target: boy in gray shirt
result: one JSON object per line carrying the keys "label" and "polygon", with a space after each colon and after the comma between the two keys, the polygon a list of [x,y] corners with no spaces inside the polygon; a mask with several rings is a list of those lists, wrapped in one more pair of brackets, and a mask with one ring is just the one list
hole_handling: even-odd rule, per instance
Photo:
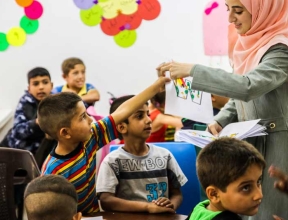
{"label": "boy in gray shirt", "polygon": [[[151,145],[147,145],[145,142],[150,135],[152,122],[149,116],[148,104],[146,104],[127,119],[116,126],[120,137],[124,139],[125,145],[107,155],[101,164],[97,180],[97,184],[96,190],[100,200],[102,208],[107,211],[114,211],[145,212],[154,213],[169,212],[173,213],[180,205],[182,201],[182,194],[180,188],[188,181],[171,152],[163,148]],[[125,96],[115,100],[112,104],[110,110],[110,114],[116,110],[121,104],[134,96]]]}

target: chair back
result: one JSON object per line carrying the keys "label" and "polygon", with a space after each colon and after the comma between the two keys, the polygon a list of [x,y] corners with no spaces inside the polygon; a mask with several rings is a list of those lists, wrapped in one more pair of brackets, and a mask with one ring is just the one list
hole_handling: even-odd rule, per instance
{"label": "chair back", "polygon": [[[23,195],[25,187],[29,182],[40,175],[40,172],[37,165],[31,152],[24,150],[15,149],[11,148],[7,148],[1,147],[0,150],[0,219],[13,220],[22,219],[24,201],[23,203]],[[15,204],[15,200],[19,200],[20,197],[20,201]],[[20,189],[21,192],[14,192]],[[16,210],[18,211],[16,215]]]}
{"label": "chair back", "polygon": [[101,115],[98,115],[95,110],[94,106],[89,106],[86,111],[87,111],[87,113],[95,119],[95,121],[101,120],[101,119],[105,117]]}
{"label": "chair back", "polygon": [[[188,215],[192,210],[200,201],[200,187],[198,179],[196,173],[196,154],[194,145],[189,143],[181,142],[161,142],[157,143],[148,143],[151,144],[168,149],[172,153],[186,177],[187,177],[188,181],[181,189],[183,197],[182,205],[175,211],[179,214]],[[121,145],[110,145],[110,152],[117,149]]]}

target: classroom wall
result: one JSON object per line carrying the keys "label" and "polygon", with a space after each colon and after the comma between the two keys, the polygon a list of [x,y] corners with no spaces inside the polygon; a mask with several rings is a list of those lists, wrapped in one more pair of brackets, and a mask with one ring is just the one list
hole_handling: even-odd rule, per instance
{"label": "classroom wall", "polygon": [[[26,73],[32,68],[38,66],[46,67],[52,75],[52,80],[56,86],[64,83],[61,74],[61,62],[68,57],[75,56],[84,60],[87,68],[87,82],[94,84],[101,94],[101,100],[96,105],[96,111],[103,115],[107,115],[109,110],[108,91],[118,96],[126,94],[136,94],[156,80],[156,67],[159,63],[173,59],[177,61],[198,63],[226,69],[230,69],[227,57],[215,57],[205,56],[203,44],[202,15],[208,0],[183,0],[179,1],[165,0],[160,0],[162,11],[157,19],[150,21],[143,21],[141,25],[137,30],[138,37],[136,42],[131,48],[121,48],[114,43],[113,38],[106,35],[102,32],[99,26],[89,27],[83,24],[79,17],[79,10],[72,0],[39,0],[43,6],[44,12],[39,20],[40,24],[39,30],[34,34],[28,36],[25,44],[20,47],[9,47],[7,51],[0,53],[0,108],[15,108],[21,95],[27,87]],[[18,25],[20,18],[24,15],[23,8],[19,7],[14,0],[0,0],[0,32],[6,32],[12,27]]]}

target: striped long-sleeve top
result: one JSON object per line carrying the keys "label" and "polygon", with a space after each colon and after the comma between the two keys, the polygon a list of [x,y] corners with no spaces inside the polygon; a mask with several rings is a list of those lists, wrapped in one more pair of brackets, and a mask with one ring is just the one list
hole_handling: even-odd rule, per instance
{"label": "striped long-sleeve top", "polygon": [[108,143],[112,140],[117,138],[117,133],[113,117],[109,116],[93,124],[92,129],[93,131],[88,141],[79,144],[77,148],[67,155],[63,156],[55,154],[55,149],[51,152],[44,163],[42,167],[42,175],[55,174],[64,176],[67,179],[75,186],[78,196],[78,211],[84,213],[90,213],[99,211],[98,200],[96,194],[96,186],[95,182],[96,168],[96,152],[102,147]]}

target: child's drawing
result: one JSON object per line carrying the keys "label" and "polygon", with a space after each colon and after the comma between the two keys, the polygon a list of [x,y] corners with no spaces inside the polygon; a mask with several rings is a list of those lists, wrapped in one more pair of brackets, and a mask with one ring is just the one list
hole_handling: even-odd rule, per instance
{"label": "child's drawing", "polygon": [[188,77],[183,79],[172,80],[171,82],[166,84],[166,96],[165,113],[190,119],[196,121],[204,123],[209,123],[213,121],[213,111],[211,98],[211,94],[196,90],[192,88],[192,77]]}

